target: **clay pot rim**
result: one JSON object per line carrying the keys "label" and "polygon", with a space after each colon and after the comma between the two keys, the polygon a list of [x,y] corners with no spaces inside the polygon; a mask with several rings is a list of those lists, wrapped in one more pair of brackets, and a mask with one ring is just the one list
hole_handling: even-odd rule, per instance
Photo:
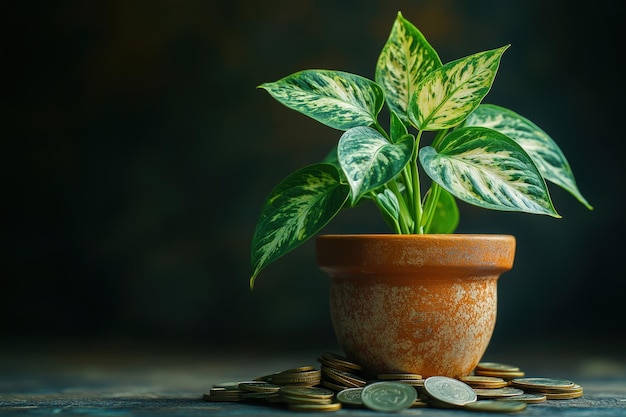
{"label": "clay pot rim", "polygon": [[318,266],[327,272],[331,269],[342,270],[358,270],[367,269],[373,272],[393,266],[398,271],[412,270],[437,266],[445,266],[449,268],[460,268],[472,274],[477,270],[491,269],[499,273],[512,269],[515,252],[516,240],[513,235],[499,234],[415,234],[408,235],[393,234],[329,234],[318,236],[316,243]]}
{"label": "clay pot rim", "polygon": [[405,234],[383,233],[348,233],[344,234],[324,234],[317,236],[317,239],[344,239],[348,240],[353,239],[378,239],[383,238],[392,240],[393,239],[403,240],[407,239],[426,240],[457,240],[466,239],[471,240],[498,239],[503,239],[507,240],[511,239],[515,239],[515,236],[508,234],[484,233],[486,234],[472,233],[433,234]]}

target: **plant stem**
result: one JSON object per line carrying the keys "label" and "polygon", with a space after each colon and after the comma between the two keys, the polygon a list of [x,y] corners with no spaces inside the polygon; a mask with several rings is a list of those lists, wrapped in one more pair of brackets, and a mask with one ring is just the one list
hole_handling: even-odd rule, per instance
{"label": "plant stem", "polygon": [[412,181],[413,192],[411,198],[413,205],[414,220],[413,229],[413,233],[418,234],[424,234],[424,229],[422,225],[422,221],[423,209],[421,199],[421,191],[419,177],[419,171],[417,162],[419,145],[422,133],[421,129],[417,134],[416,139],[416,145],[410,163],[410,174]]}
{"label": "plant stem", "polygon": [[430,228],[436,209],[441,192],[441,187],[436,183],[432,181],[431,187],[429,191],[426,196],[424,207],[425,214],[424,219],[423,230],[425,230],[425,233],[429,233]]}
{"label": "plant stem", "polygon": [[397,233],[405,234],[409,234],[414,226],[408,222],[412,219],[409,208],[408,208],[405,200],[397,185],[396,181],[391,181],[389,184],[389,188],[395,195],[398,201],[399,207],[399,227],[401,231]]}

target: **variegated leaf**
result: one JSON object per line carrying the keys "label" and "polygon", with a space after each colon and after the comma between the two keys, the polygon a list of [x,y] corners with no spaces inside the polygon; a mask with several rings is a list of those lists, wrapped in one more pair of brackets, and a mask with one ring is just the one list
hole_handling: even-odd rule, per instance
{"label": "variegated leaf", "polygon": [[341,130],[345,130],[357,126],[368,126],[375,122],[376,118],[382,107],[384,100],[382,89],[374,82],[366,78],[345,72],[328,70],[305,70],[291,75],[273,83],[265,83],[259,86],[269,92],[277,101],[290,108],[308,116],[330,127]]}
{"label": "variegated leaf", "polygon": [[401,138],[408,134],[408,130],[406,125],[402,121],[399,117],[396,112],[392,111],[390,113],[390,137],[391,141],[395,143]]}
{"label": "variegated leaf", "polygon": [[553,207],[546,184],[530,156],[513,140],[495,130],[478,127],[465,127],[454,130],[445,137],[438,151],[429,146],[422,148],[419,155],[423,168],[430,178],[452,194],[461,200],[484,208],[509,211],[519,211],[560,217]]}
{"label": "variegated leaf", "polygon": [[460,124],[480,103],[489,91],[491,87],[498,69],[501,57],[508,45],[496,49],[482,52],[451,62],[432,72],[419,84],[409,106],[409,117],[418,129],[425,130],[438,130],[452,128]]}
{"label": "variegated leaf", "polygon": [[545,179],[561,187],[569,192],[587,208],[592,209],[592,207],[582,195],[577,186],[573,173],[567,160],[561,150],[551,137],[534,123],[522,116],[508,109],[493,105],[482,104],[465,120],[463,126],[480,126],[489,128],[499,131],[515,141],[530,155]]}
{"label": "variegated leaf", "polygon": [[408,114],[408,105],[412,95],[419,81],[432,71],[442,66],[441,60],[434,49],[416,27],[408,21],[399,12],[392,27],[390,35],[379,56],[376,67],[375,80],[382,88],[385,94],[386,101],[391,111],[395,111],[405,123],[409,123]]}
{"label": "variegated leaf", "polygon": [[415,144],[413,135],[406,135],[395,143],[390,142],[376,130],[368,127],[356,127],[344,132],[339,141],[337,155],[341,166],[348,180],[351,190],[352,204],[356,203],[364,194],[377,188],[395,177],[406,165],[410,160]]}
{"label": "variegated leaf", "polygon": [[[438,194],[438,198],[434,208],[434,214],[430,222],[425,229],[423,233],[436,234],[445,234],[454,233],[459,223],[460,215],[458,207],[455,198],[446,190],[440,187]],[[424,206],[428,207],[428,203]]]}
{"label": "variegated leaf", "polygon": [[269,195],[263,207],[252,241],[251,259],[252,271],[249,287],[253,288],[255,280],[260,271],[272,262],[300,245],[313,236],[331,220],[340,210],[347,200],[349,192],[349,186],[340,183],[338,170],[331,165],[322,163],[301,168],[283,180]]}
{"label": "variegated leaf", "polygon": [[399,222],[400,214],[400,210],[399,203],[396,196],[393,192],[386,188],[382,193],[377,194],[377,202],[380,208],[384,213],[388,219],[391,223],[392,228]]}

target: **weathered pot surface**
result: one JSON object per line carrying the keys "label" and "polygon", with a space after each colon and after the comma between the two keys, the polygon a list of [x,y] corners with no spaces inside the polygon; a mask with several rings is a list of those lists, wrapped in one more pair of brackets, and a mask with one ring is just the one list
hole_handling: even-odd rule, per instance
{"label": "weathered pot surface", "polygon": [[515,237],[508,235],[481,235],[461,234],[439,235],[322,235],[317,238],[318,266],[330,276],[330,313],[337,339],[346,356],[361,365],[372,375],[394,372],[416,373],[426,377],[436,375],[455,377],[468,375],[479,362],[489,343],[495,326],[497,305],[497,280],[502,273],[512,269],[515,251]]}

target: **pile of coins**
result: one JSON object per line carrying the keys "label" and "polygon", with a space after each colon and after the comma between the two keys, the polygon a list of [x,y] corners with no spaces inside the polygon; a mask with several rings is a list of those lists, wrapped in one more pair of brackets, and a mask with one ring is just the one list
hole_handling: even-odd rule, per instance
{"label": "pile of coins", "polygon": [[443,376],[434,376],[423,379],[421,375],[409,373],[389,373],[372,376],[367,374],[363,367],[338,354],[324,351],[316,360],[321,364],[320,369],[307,365],[261,376],[249,381],[227,382],[214,385],[202,398],[206,401],[242,401],[279,406],[295,411],[308,411],[327,412],[347,408],[364,408],[376,411],[393,412],[416,407],[455,408],[471,411],[512,412],[524,410],[528,404],[537,404],[545,401],[577,398],[583,396],[583,386],[572,381],[560,379],[537,377],[529,378],[516,366],[493,362],[480,362],[471,374],[457,379]]}

